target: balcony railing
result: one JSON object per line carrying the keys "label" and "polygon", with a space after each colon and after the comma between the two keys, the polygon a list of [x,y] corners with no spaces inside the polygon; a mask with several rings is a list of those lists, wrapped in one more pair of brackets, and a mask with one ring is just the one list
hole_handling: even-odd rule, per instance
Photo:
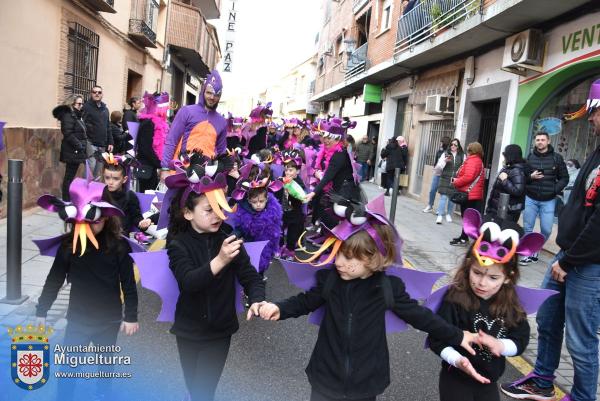
{"label": "balcony railing", "polygon": [[172,1],[169,18],[170,20],[167,35],[167,42],[170,44],[193,50],[202,55],[203,43],[202,39],[209,40],[206,28],[206,24],[200,11],[194,7],[174,1]]}
{"label": "balcony railing", "polygon": [[129,35],[135,42],[144,47],[151,47],[156,48],[156,35],[159,5],[156,0],[132,0],[131,7],[131,16],[129,22]]}
{"label": "balcony railing", "polygon": [[86,4],[91,8],[99,12],[116,13],[116,10],[114,8],[114,0],[83,0],[85,4]]}
{"label": "balcony railing", "polygon": [[349,55],[346,68],[345,79],[347,80],[365,71],[367,67],[367,57],[368,43],[365,43]]}
{"label": "balcony railing", "polygon": [[353,3],[353,13],[355,14],[359,12],[361,10],[369,3],[369,0],[354,0]]}
{"label": "balcony railing", "polygon": [[455,26],[467,19],[480,14],[483,4],[483,0],[427,0],[419,2],[415,7],[405,14],[401,16],[398,22],[397,37],[394,56],[425,41],[431,40],[447,29]]}

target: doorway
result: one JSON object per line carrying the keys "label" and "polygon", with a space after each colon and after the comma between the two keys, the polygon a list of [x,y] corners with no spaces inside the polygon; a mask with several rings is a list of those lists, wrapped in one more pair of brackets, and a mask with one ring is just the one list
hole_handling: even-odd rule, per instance
{"label": "doorway", "polygon": [[132,96],[142,97],[142,75],[139,74],[131,70],[128,70],[126,99],[127,103]]}
{"label": "doorway", "polygon": [[[497,129],[500,107],[500,99],[496,99],[488,102],[479,103],[478,106],[481,114],[481,118],[479,131],[478,142],[482,145],[484,154],[483,159],[484,167],[486,171],[485,178],[489,181],[493,162],[494,150],[496,139]],[[488,186],[484,185],[484,199],[487,199]]]}

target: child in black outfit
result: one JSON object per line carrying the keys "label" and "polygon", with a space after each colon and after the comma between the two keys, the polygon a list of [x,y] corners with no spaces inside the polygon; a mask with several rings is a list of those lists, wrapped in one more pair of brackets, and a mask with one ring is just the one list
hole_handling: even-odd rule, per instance
{"label": "child in black outfit", "polygon": [[374,401],[377,395],[383,393],[390,382],[389,355],[386,338],[385,317],[387,297],[384,287],[389,288],[389,296],[393,298],[391,310],[401,318],[414,327],[432,334],[446,342],[472,350],[468,343],[476,340],[477,335],[449,325],[426,308],[421,306],[407,294],[403,281],[396,277],[386,275],[383,271],[394,262],[396,253],[394,240],[398,239],[390,226],[379,221],[357,231],[344,241],[335,257],[335,269],[323,269],[316,273],[317,285],[309,291],[276,303],[261,303],[259,316],[268,320],[281,320],[307,314],[324,305],[325,310],[317,341],[306,371],[312,390],[310,401],[358,400]]}
{"label": "child in black outfit", "polygon": [[[62,204],[62,200],[46,195],[38,201],[39,206],[55,211],[73,225],[71,231],[64,236],[39,298],[36,313],[38,325],[44,325],[47,314],[66,278],[71,284],[67,317],[67,323],[63,345],[88,345],[91,341],[94,345],[103,346],[115,345],[119,329],[130,336],[138,331],[137,314],[138,299],[132,260],[129,255],[131,249],[127,241],[121,237],[121,230],[118,215],[122,215],[121,211],[111,206],[95,206],[90,203],[100,204],[103,184],[95,182],[87,183],[81,179],[75,179],[70,187],[71,198],[80,201],[74,205]],[[59,386],[59,399],[63,400],[72,398],[74,384],[72,380],[63,380]],[[110,380],[98,381],[98,393],[107,396],[110,391]],[[121,288],[124,296],[124,311],[121,300]],[[79,234],[82,230],[85,234],[82,241]],[[80,188],[75,193],[74,188]]]}
{"label": "child in black outfit", "polygon": [[[297,243],[304,229],[304,225],[306,216],[303,209],[303,201],[293,196],[284,186],[283,190],[278,192],[283,211],[282,228],[286,233],[284,246],[280,249],[280,256],[287,259],[295,257],[294,249],[297,247]],[[305,184],[299,176],[300,169],[302,164],[302,159],[298,153],[295,158],[294,155],[284,151],[282,154],[285,164],[284,176],[283,179],[292,180],[296,182],[305,192],[306,190]]]}
{"label": "child in black outfit", "polygon": [[[248,255],[242,245],[242,241],[232,235],[232,228],[223,223],[221,210],[213,209],[209,200],[214,191],[220,191],[219,197],[224,196],[223,190],[226,186],[224,178],[220,188],[215,189],[216,181],[211,183],[205,192],[201,185],[190,183],[180,190],[171,203],[169,231],[167,242],[169,265],[179,285],[180,293],[176,307],[174,323],[170,331],[175,335],[186,386],[193,401],[212,401],[229,351],[231,337],[239,328],[235,304],[236,295],[235,278],[239,281],[249,298],[250,307],[248,314],[258,315],[258,303],[265,299],[265,286],[257,272],[252,266]],[[172,182],[182,179],[176,175],[167,178],[165,182],[169,188],[174,188]],[[199,182],[207,183],[205,175]],[[192,190],[186,194],[188,188]]]}
{"label": "child in black outfit", "polygon": [[[516,227],[502,231],[495,222],[487,222],[482,226],[480,237],[468,250],[462,263],[458,269],[438,311],[438,315],[450,323],[462,329],[479,332],[481,347],[475,347],[476,355],[467,355],[462,350],[458,351],[441,339],[430,338],[431,349],[443,359],[439,382],[440,401],[489,401],[500,400],[497,381],[505,369],[505,357],[520,355],[528,345],[530,330],[526,314],[516,293],[515,286],[519,278],[518,260],[517,256],[519,237],[517,232],[520,228],[513,223],[506,223]],[[465,215],[465,231],[475,232],[466,228],[472,219]],[[536,247],[530,244],[523,248],[536,252]],[[474,210],[469,209],[469,216],[477,214]],[[542,241],[538,241],[541,248]]]}
{"label": "child in black outfit", "polygon": [[152,218],[144,218],[141,213],[139,200],[134,192],[126,187],[128,177],[125,166],[121,157],[106,153],[103,154],[105,161],[102,173],[103,181],[106,185],[101,198],[122,210],[125,214],[121,218],[121,226],[123,230],[123,235],[128,236],[136,228],[145,231],[153,222]]}

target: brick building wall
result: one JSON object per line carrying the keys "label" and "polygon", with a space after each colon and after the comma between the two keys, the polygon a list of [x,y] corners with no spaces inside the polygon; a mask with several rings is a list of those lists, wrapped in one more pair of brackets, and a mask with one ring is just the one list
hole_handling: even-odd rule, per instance
{"label": "brick building wall", "polygon": [[369,35],[368,46],[368,59],[370,63],[369,68],[392,58],[396,41],[398,21],[402,13],[402,9],[406,2],[399,0],[393,0],[391,20],[388,30],[383,30],[383,6],[386,0],[371,0],[371,31]]}

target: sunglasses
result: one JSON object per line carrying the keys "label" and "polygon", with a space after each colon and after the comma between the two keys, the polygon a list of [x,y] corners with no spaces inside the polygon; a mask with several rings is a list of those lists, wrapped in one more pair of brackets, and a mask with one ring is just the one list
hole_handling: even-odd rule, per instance
{"label": "sunglasses", "polygon": [[81,102],[77,102],[75,103],[74,104],[74,105],[79,106],[83,105],[83,103]]}
{"label": "sunglasses", "polygon": [[92,94],[102,94],[102,91],[92,91]]}

